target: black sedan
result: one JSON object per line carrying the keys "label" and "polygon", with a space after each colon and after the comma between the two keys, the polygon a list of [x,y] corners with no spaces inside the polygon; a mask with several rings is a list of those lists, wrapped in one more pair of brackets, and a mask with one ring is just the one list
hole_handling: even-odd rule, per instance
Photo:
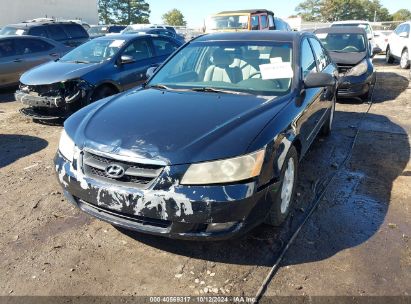
{"label": "black sedan", "polygon": [[315,33],[329,53],[334,62],[337,64],[339,72],[339,80],[338,97],[359,97],[363,100],[367,100],[369,95],[370,89],[374,84],[376,79],[376,74],[371,58],[382,50],[378,48],[372,49],[365,30],[356,26],[351,27],[334,27],[318,29]]}
{"label": "black sedan", "polygon": [[148,74],[154,73],[144,85],[137,89],[104,99],[82,109],[66,120],[55,159],[55,169],[60,183],[68,200],[86,213],[117,226],[142,232],[174,238],[193,239],[225,239],[244,233],[264,221],[273,225],[280,225],[292,209],[299,164],[318,133],[328,134],[331,129],[335,104],[336,82],[336,68],[314,35],[306,32],[254,32],[210,34],[194,39],[176,52],[158,70],[149,69]]}
{"label": "black sedan", "polygon": [[159,65],[172,53],[181,46],[181,43],[172,38],[149,35],[112,35],[97,38],[86,43],[71,51],[60,59],[37,67],[23,74],[20,79],[20,88],[16,93],[16,99],[29,107],[22,110],[23,114],[39,119],[51,119],[68,116],[80,108],[97,100],[113,95],[141,84],[146,80],[146,72],[148,68]]}

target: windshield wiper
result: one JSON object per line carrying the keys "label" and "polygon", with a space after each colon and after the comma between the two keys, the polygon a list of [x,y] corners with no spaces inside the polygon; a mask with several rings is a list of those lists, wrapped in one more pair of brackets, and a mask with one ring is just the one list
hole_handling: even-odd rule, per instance
{"label": "windshield wiper", "polygon": [[210,92],[217,93],[230,94],[245,95],[249,95],[248,93],[231,90],[220,89],[211,87],[196,87],[194,88],[190,88],[190,90],[198,92]]}
{"label": "windshield wiper", "polygon": [[152,85],[146,86],[146,88],[155,88],[159,89],[172,90],[171,88],[165,85],[161,84],[156,84]]}

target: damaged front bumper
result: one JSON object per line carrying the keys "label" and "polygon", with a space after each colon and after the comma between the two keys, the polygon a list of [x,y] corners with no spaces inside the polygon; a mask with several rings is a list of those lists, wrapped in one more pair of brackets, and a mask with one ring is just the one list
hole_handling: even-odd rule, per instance
{"label": "damaged front bumper", "polygon": [[[31,86],[20,84],[20,89],[15,92],[15,99],[33,110],[27,112],[29,116],[35,116],[36,112],[42,117],[46,111],[52,115],[56,115],[60,117],[64,117],[82,106],[92,87],[83,81],[72,81],[65,83],[57,83],[50,85],[43,85]],[[21,113],[25,114],[25,110]]]}
{"label": "damaged front bumper", "polygon": [[141,189],[109,183],[85,176],[76,160],[72,163],[67,160],[58,152],[55,158],[56,173],[65,195],[70,202],[83,211],[97,218],[123,228],[145,233],[179,239],[200,240],[222,240],[241,235],[263,222],[271,207],[273,194],[279,189],[279,183],[275,183],[258,190],[256,181],[230,185],[196,186],[183,186],[175,182],[172,177],[180,175],[188,166],[167,166],[148,189]]}
{"label": "damaged front bumper", "polygon": [[368,93],[371,87],[375,82],[375,73],[366,73],[360,76],[340,76],[339,80],[338,89],[338,97],[345,98],[359,97],[363,96]]}

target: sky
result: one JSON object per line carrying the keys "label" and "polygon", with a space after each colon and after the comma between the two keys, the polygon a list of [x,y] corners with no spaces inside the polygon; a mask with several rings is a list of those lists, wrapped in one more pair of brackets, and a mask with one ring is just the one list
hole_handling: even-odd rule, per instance
{"label": "sky", "polygon": [[[280,1],[254,0],[170,0],[146,0],[146,2],[150,4],[151,13],[150,22],[161,24],[162,22],[162,15],[173,8],[177,8],[182,12],[189,27],[201,27],[205,18],[209,15],[226,10],[234,10],[255,8],[262,9],[262,8],[274,11],[275,15],[279,17],[286,17],[295,14],[295,7],[303,0],[284,0]],[[398,9],[405,8],[411,10],[411,0],[380,0],[383,6],[387,8],[392,13],[396,12]]]}

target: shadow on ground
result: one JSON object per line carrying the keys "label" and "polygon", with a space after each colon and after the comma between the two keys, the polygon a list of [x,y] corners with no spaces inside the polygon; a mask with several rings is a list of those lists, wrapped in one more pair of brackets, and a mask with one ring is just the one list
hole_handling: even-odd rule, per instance
{"label": "shadow on ground", "polygon": [[48,143],[46,140],[36,137],[25,135],[0,134],[0,169],[14,162],[23,157],[30,155],[39,151],[47,147]]}

